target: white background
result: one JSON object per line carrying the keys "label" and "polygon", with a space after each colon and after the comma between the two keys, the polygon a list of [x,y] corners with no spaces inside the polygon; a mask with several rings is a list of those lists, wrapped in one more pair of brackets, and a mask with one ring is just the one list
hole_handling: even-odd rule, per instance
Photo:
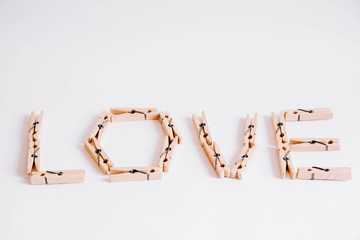
{"label": "white background", "polygon": [[[0,108],[1,112],[0,223],[0,239],[244,239],[360,239],[360,196],[359,121],[360,39],[360,1],[219,1],[2,1],[0,5]],[[177,148],[170,170],[161,181],[110,183],[83,148],[83,143],[101,112],[112,107],[156,107],[170,112],[184,137],[184,143]],[[340,137],[342,146],[341,152],[297,153],[292,155],[297,166],[352,167],[353,180],[345,182],[286,180],[280,179],[270,118],[272,111],[300,108],[331,107],[335,114],[333,120],[287,123],[289,137]],[[258,150],[244,180],[218,179],[199,144],[191,120],[192,113],[200,115],[201,109],[206,111],[214,140],[218,141],[229,164],[233,164],[239,149],[246,113],[260,113],[257,138]],[[144,122],[112,124],[102,142],[116,166],[149,166],[155,163],[160,151],[163,133],[158,122]],[[41,170],[86,169],[86,178],[83,184],[31,186],[25,176],[25,168],[29,117],[32,110],[45,112],[41,141]]]}

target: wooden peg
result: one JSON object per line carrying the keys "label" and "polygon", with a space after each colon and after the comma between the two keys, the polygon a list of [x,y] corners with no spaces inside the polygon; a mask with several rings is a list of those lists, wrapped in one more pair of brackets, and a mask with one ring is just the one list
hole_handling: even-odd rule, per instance
{"label": "wooden peg", "polygon": [[216,142],[214,142],[214,146],[217,145],[217,152],[210,146],[207,144],[203,144],[202,146],[210,162],[214,168],[219,178],[224,178],[222,177],[228,176],[229,172],[224,159],[220,151],[219,147]]}
{"label": "wooden peg", "polygon": [[96,122],[95,126],[94,127],[91,132],[90,136],[89,136],[88,140],[91,141],[92,138],[95,138],[99,140],[103,137],[105,131],[110,122],[110,115],[106,112],[104,111]]}
{"label": "wooden peg", "polygon": [[238,168],[243,160],[249,156],[247,154],[249,150],[248,145],[244,145],[243,148],[242,148],[240,153],[235,162],[234,166],[231,170],[230,174],[231,178],[237,178],[237,176]]}
{"label": "wooden peg", "polygon": [[282,148],[278,149],[278,160],[280,168],[280,172],[281,178],[285,178],[287,170],[289,173],[291,178],[294,179],[295,179],[296,175],[296,169],[294,165],[293,160],[290,153],[290,149],[289,146],[285,145]]}
{"label": "wooden peg", "polygon": [[234,166],[231,171],[231,177],[234,178],[242,179],[246,171],[246,170],[250,165],[252,161],[253,156],[257,147],[257,145],[255,144],[250,148],[249,148],[246,146],[243,148],[239,156],[236,161]]}
{"label": "wooden peg", "polygon": [[173,140],[174,141],[169,141],[169,137],[167,136],[165,136],[164,144],[163,145],[162,152],[160,156],[159,167],[161,167],[162,168],[164,172],[168,172],[170,163],[171,163],[172,157],[174,153],[176,147],[178,143],[178,139],[177,135]]}
{"label": "wooden peg", "polygon": [[171,118],[168,112],[160,112],[159,115],[159,119],[163,129],[165,133],[170,139],[172,141],[177,135],[178,139],[178,144],[182,144],[182,136],[174,123],[173,119]]}
{"label": "wooden peg", "polygon": [[170,139],[172,142],[174,138],[174,136],[173,130],[170,126],[172,125],[169,122],[170,116],[164,112],[160,112],[159,115],[159,119],[162,127],[165,133]]}
{"label": "wooden peg", "polygon": [[280,117],[279,120],[274,112],[273,111],[272,116],[273,128],[275,136],[275,140],[278,148],[282,148],[283,145],[289,143],[288,139],[287,134],[285,123],[284,116],[283,112],[280,113]]}
{"label": "wooden peg", "polygon": [[296,170],[292,159],[290,155],[290,149],[289,142],[287,136],[286,125],[285,127],[284,113],[282,112],[280,113],[280,117],[279,120],[275,114],[276,113],[272,113],[272,117],[273,127],[276,143],[278,151],[278,159],[280,170],[280,174],[282,178],[285,178],[287,170],[289,173],[292,179],[295,179],[296,174]]}
{"label": "wooden peg", "polygon": [[[195,114],[193,114],[192,118],[196,132],[200,142],[201,146],[204,144],[207,144],[206,138],[204,136],[201,131],[200,122]],[[202,131],[204,131],[203,129]]]}
{"label": "wooden peg", "polygon": [[31,184],[36,185],[55,184],[76,183],[80,183],[84,182],[85,171],[83,170],[62,170],[60,171],[54,171],[34,172],[32,173],[30,179]]}
{"label": "wooden peg", "polygon": [[291,151],[339,151],[340,149],[340,140],[337,138],[294,138],[290,139],[290,145]]}
{"label": "wooden peg", "polygon": [[110,182],[116,182],[137,181],[158,180],[162,179],[162,169],[159,167],[145,168],[147,167],[112,167],[110,171]]}
{"label": "wooden peg", "polygon": [[130,121],[149,120],[157,120],[159,116],[159,113],[158,113],[156,108],[111,108],[110,110],[111,114],[110,121],[113,122],[123,122]]}
{"label": "wooden peg", "polygon": [[284,116],[286,121],[299,121],[318,120],[325,120],[330,119],[333,117],[333,113],[330,108],[320,108],[316,109],[303,109],[291,110],[287,110],[284,112]]}
{"label": "wooden peg", "polygon": [[28,134],[28,153],[27,157],[26,174],[31,174],[31,172],[36,171],[40,171],[40,143],[39,139],[40,133],[40,128],[42,123],[43,115],[43,110],[37,118],[36,117],[34,113],[35,112],[31,112],[30,120],[30,124]]}
{"label": "wooden peg", "polygon": [[248,113],[246,119],[245,123],[245,127],[243,141],[243,147],[236,161],[234,166],[231,170],[230,175],[233,178],[243,179],[242,178],[248,166],[250,165],[252,157],[255,151],[256,147],[255,141],[256,137],[257,122],[258,116],[256,112],[253,119],[251,119],[249,114]]}
{"label": "wooden peg", "polygon": [[342,181],[351,180],[352,177],[351,168],[344,167],[326,168],[312,167],[310,168],[299,168],[297,174],[297,178],[299,179],[314,180],[335,180]]}
{"label": "wooden peg", "polygon": [[38,172],[39,170],[40,172],[40,140],[36,141],[32,140],[29,140],[28,152],[27,161],[26,174],[30,174],[34,171]]}
{"label": "wooden peg", "polygon": [[218,164],[214,166],[216,167],[214,168],[222,167],[224,170],[224,176],[226,177],[230,177],[230,171],[229,167],[228,167],[224,156],[217,142],[214,141],[213,144],[213,148],[216,155],[217,153],[218,157],[215,156],[215,165],[216,163],[216,157],[218,161]]}
{"label": "wooden peg", "polygon": [[101,156],[104,161],[103,162],[107,164],[109,169],[114,166],[112,161],[111,161],[109,157],[105,151],[100,144],[99,140],[98,140],[95,138],[93,138],[92,141],[96,149],[101,150]]}
{"label": "wooden peg", "polygon": [[[94,144],[93,138],[90,144],[88,141],[86,141],[84,142],[84,146],[87,151],[91,157],[96,163],[100,168],[103,173],[106,174],[108,173],[109,169],[108,162],[109,164],[109,159],[104,159],[104,154],[102,150],[100,149],[95,148],[92,144]],[[105,156],[107,156],[106,154]]]}
{"label": "wooden peg", "polygon": [[248,145],[249,147],[250,148],[255,145],[256,134],[257,124],[258,114],[256,113],[252,121],[248,113],[247,115],[245,125],[245,131],[244,129],[245,134],[244,135],[244,139],[243,143],[244,145]]}
{"label": "wooden peg", "polygon": [[210,146],[212,145],[212,138],[210,132],[208,123],[206,117],[204,110],[202,113],[202,117],[201,122],[200,122],[195,114],[193,114],[193,122],[199,138],[201,145],[202,145],[205,143]]}

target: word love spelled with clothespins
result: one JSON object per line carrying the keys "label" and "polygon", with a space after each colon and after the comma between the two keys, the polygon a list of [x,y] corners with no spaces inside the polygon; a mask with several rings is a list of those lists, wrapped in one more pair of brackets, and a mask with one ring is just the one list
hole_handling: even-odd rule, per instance
{"label": "word love spelled with clothespins", "polygon": [[[84,144],[85,149],[103,174],[109,175],[109,182],[144,181],[162,179],[162,173],[169,171],[175,150],[184,141],[173,119],[168,112],[158,112],[156,108],[111,108],[109,112],[104,111],[97,120]],[[295,161],[291,155],[292,152],[307,151],[340,151],[340,140],[336,138],[289,138],[286,126],[287,122],[296,122],[316,120],[325,120],[333,118],[333,113],[330,108],[306,109],[298,109],[281,111],[279,115],[272,112],[272,123],[276,146],[281,179],[289,175],[291,179],[320,180],[336,180],[343,181],[352,179],[351,167],[334,167],[316,166],[296,168]],[[110,124],[131,121],[146,121],[154,120],[159,122],[165,134],[161,147],[161,154],[157,157],[158,165],[149,167],[120,167],[115,165],[101,145],[101,141]],[[194,114],[192,118],[196,135],[204,152],[219,178],[228,178],[243,179],[254,157],[257,147],[256,140],[258,115],[256,113],[252,119],[247,113],[240,151],[232,166],[227,162],[220,148],[219,143],[213,140],[206,115],[203,111],[200,118]],[[30,178],[30,184],[41,184],[79,183],[84,181],[85,170],[74,170],[40,171],[40,131],[43,120],[43,111],[37,116],[32,112],[30,118],[30,124],[28,132],[28,141],[26,173]]]}
{"label": "word love spelled with clothespins", "polygon": [[78,170],[44,171],[40,171],[40,131],[43,119],[43,111],[36,119],[34,112],[31,112],[29,132],[28,133],[28,151],[26,172],[30,177],[30,183],[34,185],[52,184],[73,183],[80,183],[84,181],[85,170]]}
{"label": "word love spelled with clothespins", "polygon": [[[168,172],[177,145],[182,143],[183,139],[173,120],[168,112],[158,112],[156,108],[111,108],[109,113],[103,112],[97,121],[88,138],[84,143],[84,147],[103,173],[106,174],[110,173],[110,182],[140,181],[155,180],[162,179],[162,172]],[[144,167],[116,167],[110,159],[108,155],[102,147],[100,141],[109,124],[113,123],[131,121],[142,121],[144,120],[158,120],[160,123],[165,134],[163,142],[161,154],[158,160],[158,166]]]}

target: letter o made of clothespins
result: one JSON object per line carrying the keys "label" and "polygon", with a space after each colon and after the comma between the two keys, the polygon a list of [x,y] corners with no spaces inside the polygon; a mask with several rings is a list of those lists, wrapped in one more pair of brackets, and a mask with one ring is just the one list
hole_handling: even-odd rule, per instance
{"label": "letter o made of clothespins", "polygon": [[[110,182],[136,181],[149,180],[158,180],[162,178],[162,172],[168,172],[170,163],[175,149],[177,145],[182,143],[182,137],[172,118],[170,116],[168,112],[159,112],[154,108],[111,108],[109,112],[103,112],[96,122],[88,138],[84,143],[85,148],[91,157],[96,163],[104,174],[110,173]],[[160,123],[165,134],[161,153],[159,157],[159,162],[158,166],[146,167],[119,167],[115,166],[101,145],[100,142],[109,124],[118,122],[137,121],[144,121],[147,120],[156,120]]]}

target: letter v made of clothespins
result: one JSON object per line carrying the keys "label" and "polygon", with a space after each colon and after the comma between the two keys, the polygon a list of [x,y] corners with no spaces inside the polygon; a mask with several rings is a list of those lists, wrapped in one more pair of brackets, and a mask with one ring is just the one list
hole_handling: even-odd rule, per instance
{"label": "letter v made of clothespins", "polygon": [[256,149],[255,138],[256,140],[257,118],[257,114],[255,114],[254,119],[251,119],[249,115],[247,115],[245,126],[245,132],[243,138],[243,144],[242,149],[240,155],[236,160],[234,165],[231,169],[227,163],[222,153],[218,143],[212,140],[212,138],[206,116],[204,110],[200,120],[194,113],[192,118],[195,127],[196,133],[199,139],[200,143],[210,162],[214,168],[219,178],[228,177],[242,179],[245,172],[247,168],[251,162],[253,155]]}

